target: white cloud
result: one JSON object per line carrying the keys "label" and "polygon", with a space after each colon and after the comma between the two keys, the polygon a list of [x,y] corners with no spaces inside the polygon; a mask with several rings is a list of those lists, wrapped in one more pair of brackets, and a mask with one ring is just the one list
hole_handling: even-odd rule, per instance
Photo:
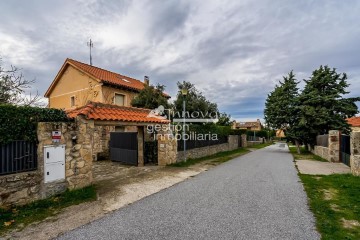
{"label": "white cloud", "polygon": [[0,26],[0,54],[6,63],[15,65],[24,69],[24,73],[37,78],[37,88],[43,94],[67,56],[84,62],[88,62],[88,50],[86,43],[90,37],[94,40],[93,58],[95,65],[142,79],[142,75],[150,75],[152,83],[159,82],[166,85],[169,93],[175,96],[176,90],[176,82],[185,80],[193,82],[211,100],[217,102],[221,109],[230,113],[236,118],[261,118],[266,95],[283,76],[293,69],[299,80],[310,77],[312,70],[323,64],[327,64],[349,74],[350,89],[354,94],[360,92],[360,70],[357,63],[360,56],[360,28],[358,28],[360,3],[349,4],[338,1],[288,1],[276,2],[268,0],[258,1],[152,1],[148,0],[132,1],[48,1],[38,1],[34,3],[19,1],[0,2],[0,7],[3,11]]}

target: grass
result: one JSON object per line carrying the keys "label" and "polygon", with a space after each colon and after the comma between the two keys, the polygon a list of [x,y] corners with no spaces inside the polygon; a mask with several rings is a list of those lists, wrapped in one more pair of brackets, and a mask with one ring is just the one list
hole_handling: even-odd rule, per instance
{"label": "grass", "polygon": [[40,221],[50,216],[53,216],[58,213],[62,209],[69,206],[79,204],[84,202],[91,201],[96,199],[96,191],[94,186],[89,186],[84,188],[70,191],[67,191],[62,194],[46,199],[38,200],[26,205],[16,207],[12,207],[5,209],[0,207],[0,236],[10,230],[15,228],[22,229],[27,225],[34,222]]}
{"label": "grass", "polygon": [[310,207],[316,218],[316,225],[318,230],[321,234],[323,239],[327,240],[334,239],[360,239],[360,177],[353,176],[349,174],[336,174],[325,176],[316,176],[299,174],[300,177],[303,183],[309,199]]}
{"label": "grass", "polygon": [[273,145],[273,142],[267,142],[269,143],[264,143],[253,145],[246,148],[256,149],[259,149],[264,148],[268,146]]}
{"label": "grass", "polygon": [[189,159],[185,162],[180,162],[168,165],[168,166],[175,167],[187,167],[204,161],[208,161],[211,160],[211,162],[216,163],[222,163],[230,160],[234,158],[249,152],[249,150],[243,148],[239,148],[231,151],[226,151],[217,153],[213,155],[208,156],[194,159]]}
{"label": "grass", "polygon": [[293,155],[295,160],[311,160],[324,162],[328,162],[327,160],[320,157],[316,155],[315,155],[306,149],[304,148],[306,147],[300,147],[300,154],[297,153],[297,149],[296,146],[289,146],[289,150],[292,154]]}

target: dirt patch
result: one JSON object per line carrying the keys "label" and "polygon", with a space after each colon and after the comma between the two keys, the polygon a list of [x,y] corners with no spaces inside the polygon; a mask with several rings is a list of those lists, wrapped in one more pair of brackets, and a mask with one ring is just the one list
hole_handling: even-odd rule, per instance
{"label": "dirt patch", "polygon": [[354,220],[347,220],[343,218],[341,219],[343,227],[348,229],[357,228],[355,227],[360,227],[360,223],[358,221]]}
{"label": "dirt patch", "polygon": [[332,204],[334,203],[330,204],[330,208],[334,211],[338,212],[341,211],[338,205],[336,204]]}
{"label": "dirt patch", "polygon": [[338,190],[331,188],[329,189],[324,189],[323,192],[324,196],[324,200],[331,200],[337,197],[335,196],[338,194]]}
{"label": "dirt patch", "polygon": [[[6,235],[4,239],[52,239],[66,232],[74,229],[102,217],[106,214],[155,193],[172,186],[211,168],[216,165],[209,160],[187,168],[163,167],[152,166],[142,168],[114,165],[110,162],[108,167],[105,163],[101,163],[97,167],[98,174],[94,174],[95,184],[98,190],[98,199],[93,202],[72,206],[65,209],[56,216],[48,218],[43,221],[29,225],[22,230],[15,230]],[[106,172],[100,171],[102,167]]]}

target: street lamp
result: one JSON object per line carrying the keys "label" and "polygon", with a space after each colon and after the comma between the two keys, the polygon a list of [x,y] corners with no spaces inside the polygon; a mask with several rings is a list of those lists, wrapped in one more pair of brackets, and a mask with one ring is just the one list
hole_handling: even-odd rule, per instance
{"label": "street lamp", "polygon": [[185,128],[186,122],[185,118],[186,114],[186,96],[188,93],[188,89],[184,87],[181,89],[181,93],[183,97],[183,145],[184,151],[183,149],[184,153],[184,161],[186,162],[187,158],[186,160],[186,147],[185,132]]}

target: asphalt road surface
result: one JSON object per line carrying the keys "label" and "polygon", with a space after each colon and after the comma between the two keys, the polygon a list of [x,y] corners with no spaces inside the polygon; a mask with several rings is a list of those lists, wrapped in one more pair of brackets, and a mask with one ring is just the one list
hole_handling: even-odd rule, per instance
{"label": "asphalt road surface", "polygon": [[145,198],[133,204],[118,210],[98,220],[62,235],[59,239],[197,239],[320,239],[319,235],[315,228],[315,220],[307,205],[307,199],[290,154],[285,144],[277,144],[266,148],[252,152],[223,164],[158,193]]}

